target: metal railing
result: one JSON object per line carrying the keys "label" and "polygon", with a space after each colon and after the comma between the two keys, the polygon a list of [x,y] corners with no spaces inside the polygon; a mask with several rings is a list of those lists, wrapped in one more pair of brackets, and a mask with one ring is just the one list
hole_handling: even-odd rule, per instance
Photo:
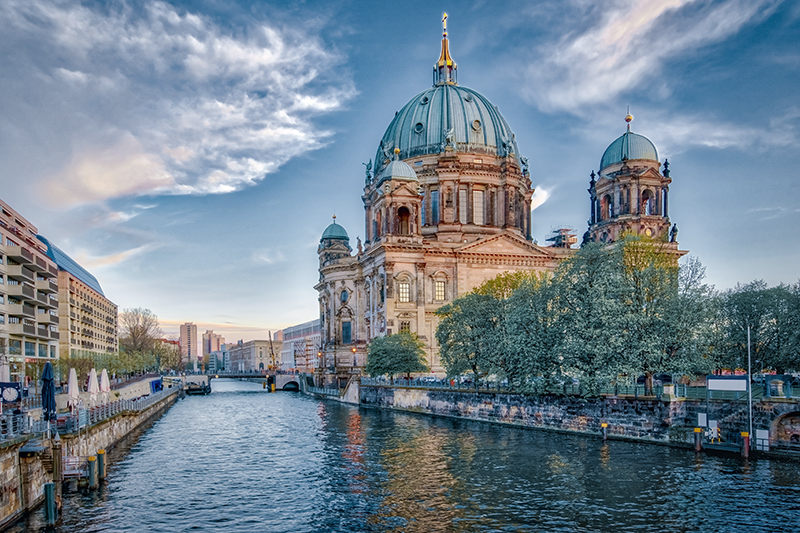
{"label": "metal railing", "polygon": [[338,397],[340,396],[340,390],[336,388],[309,387],[305,390],[310,393],[323,395],[327,396]]}
{"label": "metal railing", "polygon": [[45,431],[47,427],[47,422],[40,420],[35,420],[24,414],[4,414],[0,416],[0,441],[6,440],[33,433],[40,433]]}

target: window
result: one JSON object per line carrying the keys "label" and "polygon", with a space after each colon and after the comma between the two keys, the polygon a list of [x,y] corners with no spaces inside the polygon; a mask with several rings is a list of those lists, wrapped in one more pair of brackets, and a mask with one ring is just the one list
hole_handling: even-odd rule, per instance
{"label": "window", "polygon": [[352,337],[351,322],[347,321],[342,323],[342,344],[350,344],[352,341]]}
{"label": "window", "polygon": [[34,357],[35,357],[36,353],[35,352],[35,343],[25,341],[25,356]]}
{"label": "window", "polygon": [[4,314],[0,314],[0,324],[5,324],[5,316]]}
{"label": "window", "polygon": [[410,284],[407,282],[399,282],[398,285],[398,289],[399,301],[405,303],[410,302]]}
{"label": "window", "polygon": [[340,297],[342,303],[343,303],[347,302],[349,295],[348,291],[347,290],[343,290]]}
{"label": "window", "polygon": [[46,358],[47,356],[47,350],[48,346],[44,344],[39,344],[38,347],[38,356],[42,358]]}
{"label": "window", "polygon": [[423,196],[421,204],[421,225],[424,226],[428,223],[427,219],[426,200],[426,199],[423,192]]}
{"label": "window", "polygon": [[56,347],[51,345],[49,348],[50,348],[50,356],[51,358],[55,358],[56,356]]}
{"label": "window", "polygon": [[401,321],[400,323],[400,327],[399,331],[402,332],[409,332],[410,330],[410,322],[408,321]]}
{"label": "window", "polygon": [[459,221],[462,225],[467,223],[467,189],[462,187],[459,191]]}
{"label": "window", "polygon": [[473,220],[474,224],[479,225],[484,225],[484,190],[473,190]]}
{"label": "window", "polygon": [[21,355],[21,340],[16,340],[11,339],[8,341],[9,351],[9,355]]}
{"label": "window", "polygon": [[443,301],[446,299],[445,294],[445,281],[435,281],[435,301]]}
{"label": "window", "polygon": [[410,214],[408,208],[404,207],[400,207],[398,211],[399,233],[401,235],[410,235]]}
{"label": "window", "polygon": [[431,204],[430,225],[437,225],[439,221],[439,190],[435,190],[431,192]]}

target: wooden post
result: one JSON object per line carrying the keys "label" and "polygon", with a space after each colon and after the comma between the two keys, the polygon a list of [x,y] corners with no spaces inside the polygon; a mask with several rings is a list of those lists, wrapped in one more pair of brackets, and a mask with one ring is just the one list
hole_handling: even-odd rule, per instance
{"label": "wooden post", "polygon": [[741,436],[743,437],[742,454],[743,458],[747,459],[749,458],[750,444],[750,436],[749,432],[741,432]]}
{"label": "wooden post", "polygon": [[98,479],[103,480],[106,476],[106,456],[105,451],[105,449],[98,450],[97,455]]}
{"label": "wooden post", "polygon": [[56,502],[56,496],[55,483],[47,483],[44,485],[45,501],[45,506],[46,524],[50,525],[56,523],[58,512]]}
{"label": "wooden post", "polygon": [[96,456],[90,456],[88,459],[88,480],[89,488],[97,488],[97,465]]}
{"label": "wooden post", "polygon": [[700,452],[702,448],[701,441],[701,437],[703,430],[702,428],[696,427],[695,429],[694,427],[695,441],[695,451],[699,453]]}

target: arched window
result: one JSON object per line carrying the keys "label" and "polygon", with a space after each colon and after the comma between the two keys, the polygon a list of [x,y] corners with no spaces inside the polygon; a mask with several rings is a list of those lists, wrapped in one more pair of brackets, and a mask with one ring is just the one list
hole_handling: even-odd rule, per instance
{"label": "arched window", "polygon": [[382,227],[381,222],[381,213],[379,210],[376,214],[376,219],[375,238],[380,240]]}
{"label": "arched window", "polygon": [[605,195],[601,202],[601,220],[607,220],[613,216],[612,207],[612,203],[610,195]]}
{"label": "arched window", "polygon": [[404,235],[410,235],[410,215],[409,211],[407,207],[403,206],[398,209],[399,234]]}
{"label": "arched window", "polygon": [[641,213],[647,215],[653,215],[655,210],[654,207],[654,196],[651,190],[645,190],[642,194],[642,200]]}

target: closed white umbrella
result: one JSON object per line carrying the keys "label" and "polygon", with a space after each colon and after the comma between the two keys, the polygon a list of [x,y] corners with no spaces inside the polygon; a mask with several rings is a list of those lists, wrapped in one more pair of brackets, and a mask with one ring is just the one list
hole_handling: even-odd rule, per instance
{"label": "closed white umbrella", "polygon": [[109,378],[107,370],[103,369],[101,373],[100,384],[100,390],[102,394],[103,392],[105,402],[108,402],[109,398],[109,394],[111,390]]}
{"label": "closed white umbrella", "polygon": [[77,374],[75,369],[71,368],[69,373],[68,384],[68,405],[72,408],[77,408],[79,401],[79,392]]}
{"label": "closed white umbrella", "polygon": [[92,405],[93,407],[96,403],[97,396],[100,391],[96,369],[92,368],[90,372],[89,378],[89,382],[88,391],[90,395]]}

